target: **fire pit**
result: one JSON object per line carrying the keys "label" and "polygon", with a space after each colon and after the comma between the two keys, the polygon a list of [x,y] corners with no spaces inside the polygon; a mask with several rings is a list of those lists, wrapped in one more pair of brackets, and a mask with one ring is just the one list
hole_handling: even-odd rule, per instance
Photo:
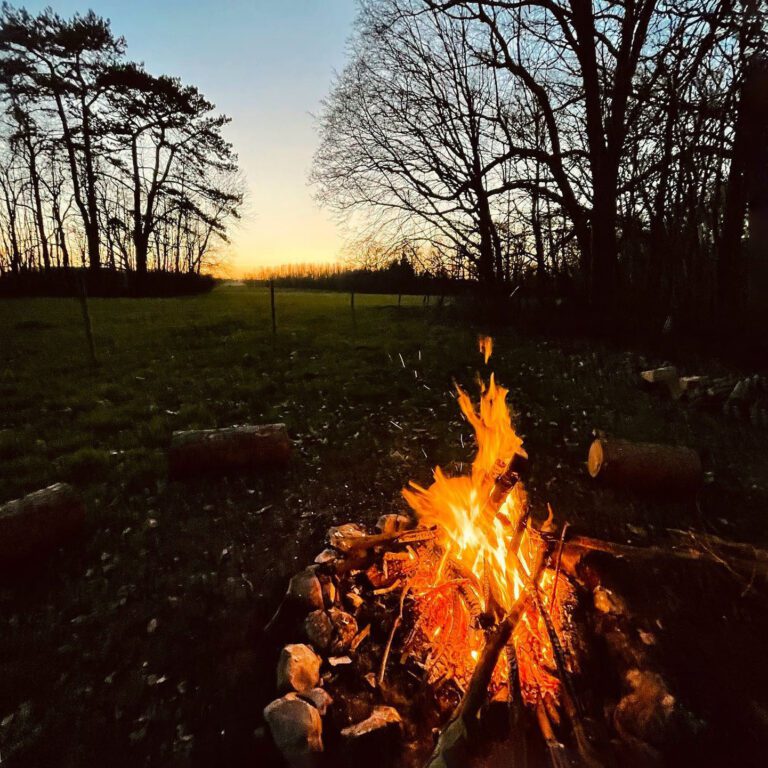
{"label": "fire pit", "polygon": [[[528,457],[513,427],[504,389],[493,376],[481,383],[478,405],[458,386],[458,405],[475,432],[478,449],[469,474],[449,477],[438,467],[428,488],[412,483],[402,492],[413,514],[382,515],[374,532],[352,522],[332,528],[314,564],[291,581],[287,596],[266,631],[284,645],[278,666],[279,697],[264,710],[274,742],[290,764],[310,764],[322,750],[333,764],[385,763],[406,766],[468,765],[494,744],[504,744],[513,765],[535,765],[548,758],[553,765],[568,765],[572,757],[589,765],[603,764],[594,744],[607,739],[598,702],[588,713],[576,686],[589,635],[621,636],[631,620],[618,597],[607,592],[598,596],[597,615],[613,618],[595,623],[586,619],[585,591],[576,583],[573,550],[564,548],[565,526],[557,527],[551,508],[545,521],[534,519],[523,483]],[[636,681],[652,718],[675,703],[660,678],[650,695],[646,679]],[[631,667],[641,649],[627,649],[627,642],[614,644],[613,658],[619,666]],[[487,362],[493,348],[490,338],[480,338],[480,350]]]}

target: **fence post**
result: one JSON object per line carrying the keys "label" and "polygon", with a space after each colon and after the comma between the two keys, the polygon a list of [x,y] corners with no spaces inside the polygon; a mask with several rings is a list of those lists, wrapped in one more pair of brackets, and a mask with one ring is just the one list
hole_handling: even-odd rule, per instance
{"label": "fence post", "polygon": [[272,332],[273,336],[276,336],[276,321],[275,298],[275,294],[274,279],[270,279],[270,292],[271,310]]}
{"label": "fence post", "polygon": [[98,364],[95,351],[95,346],[92,331],[92,326],[89,311],[85,282],[81,274],[78,277],[78,295],[82,313],[86,337],[88,346],[91,365],[96,368]]}

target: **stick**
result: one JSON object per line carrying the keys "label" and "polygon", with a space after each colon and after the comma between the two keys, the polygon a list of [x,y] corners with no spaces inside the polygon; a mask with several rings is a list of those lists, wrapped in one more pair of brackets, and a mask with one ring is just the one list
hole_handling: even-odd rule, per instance
{"label": "stick", "polygon": [[467,748],[469,731],[487,695],[489,683],[501,652],[509,643],[514,629],[533,596],[546,560],[546,547],[541,547],[531,577],[534,588],[526,588],[493,633],[488,636],[484,649],[474,670],[465,694],[439,738],[431,757],[426,764],[427,768],[448,768],[448,766],[462,764],[457,755]]}
{"label": "stick", "polygon": [[[722,558],[710,552],[688,547],[676,549],[654,545],[642,547],[601,540],[587,536],[575,535],[565,542],[565,549],[572,552],[598,551],[618,557],[645,559],[660,557],[705,561],[722,565]],[[752,560],[744,557],[730,557],[727,561],[732,569],[752,574],[768,575],[768,553],[763,550],[752,550]]]}
{"label": "stick", "polygon": [[410,584],[403,589],[401,594],[399,608],[399,613],[394,622],[389,635],[388,640],[382,660],[378,681],[379,688],[382,685],[391,648],[395,633],[402,620],[404,601],[407,594],[410,589]]}
{"label": "stick", "polygon": [[86,337],[88,346],[91,365],[95,368],[98,364],[95,351],[95,347],[92,330],[92,326],[89,311],[86,288],[84,280],[81,275],[78,279],[78,285],[79,289],[78,293],[83,319]]}

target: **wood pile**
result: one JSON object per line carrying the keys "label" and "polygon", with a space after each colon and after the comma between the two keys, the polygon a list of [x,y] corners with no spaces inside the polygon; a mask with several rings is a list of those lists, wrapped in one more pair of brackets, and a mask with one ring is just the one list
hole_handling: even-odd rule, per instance
{"label": "wood pile", "polygon": [[728,376],[715,377],[711,376],[681,376],[673,365],[649,370],[640,373],[643,385],[652,390],[662,392],[681,402],[703,410],[721,412],[727,417],[749,423],[753,426],[761,428],[768,428],[768,376],[757,374],[748,377]]}

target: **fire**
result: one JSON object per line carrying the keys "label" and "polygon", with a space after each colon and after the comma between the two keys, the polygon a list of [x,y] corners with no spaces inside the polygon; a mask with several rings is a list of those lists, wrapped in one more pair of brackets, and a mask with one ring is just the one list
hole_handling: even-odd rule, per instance
{"label": "fire", "polygon": [[[508,611],[521,592],[530,573],[531,546],[524,528],[527,517],[527,504],[522,485],[509,482],[515,479],[506,475],[515,458],[527,459],[522,442],[512,427],[511,416],[506,401],[508,390],[498,385],[492,373],[489,383],[481,385],[481,399],[477,410],[468,394],[457,385],[459,407],[475,432],[478,448],[470,476],[447,477],[439,467],[435,469],[433,485],[426,489],[412,481],[402,494],[424,524],[438,526],[447,539],[446,552],[472,574],[481,591],[484,610],[490,610],[494,604]],[[493,345],[490,339],[481,337],[481,350],[488,356]]]}
{"label": "fire", "polygon": [[492,353],[493,347],[493,339],[490,337],[481,335],[478,339],[479,350],[484,357],[484,362],[487,364],[489,360]]}
{"label": "fire", "polygon": [[[477,450],[470,475],[449,477],[437,466],[433,482],[427,489],[412,481],[402,493],[423,525],[438,527],[443,554],[437,567],[430,574],[429,582],[421,585],[421,609],[432,623],[431,640],[447,643],[449,634],[463,649],[468,667],[477,661],[483,637],[473,633],[471,615],[476,605],[491,622],[507,613],[529,584],[542,543],[530,532],[527,499],[518,472],[527,459],[522,441],[515,431],[506,401],[508,390],[497,383],[492,373],[488,382],[480,382],[480,399],[477,408],[468,394],[457,385],[459,407],[476,434]],[[532,703],[546,696],[557,698],[559,687],[551,636],[541,611],[546,610],[559,626],[569,596],[567,583],[561,578],[556,585],[553,570],[544,571],[536,592],[537,597],[527,608],[513,635],[520,686],[525,700]],[[487,363],[492,350],[492,339],[480,336],[479,347]],[[506,681],[512,669],[498,671],[494,679]]]}

